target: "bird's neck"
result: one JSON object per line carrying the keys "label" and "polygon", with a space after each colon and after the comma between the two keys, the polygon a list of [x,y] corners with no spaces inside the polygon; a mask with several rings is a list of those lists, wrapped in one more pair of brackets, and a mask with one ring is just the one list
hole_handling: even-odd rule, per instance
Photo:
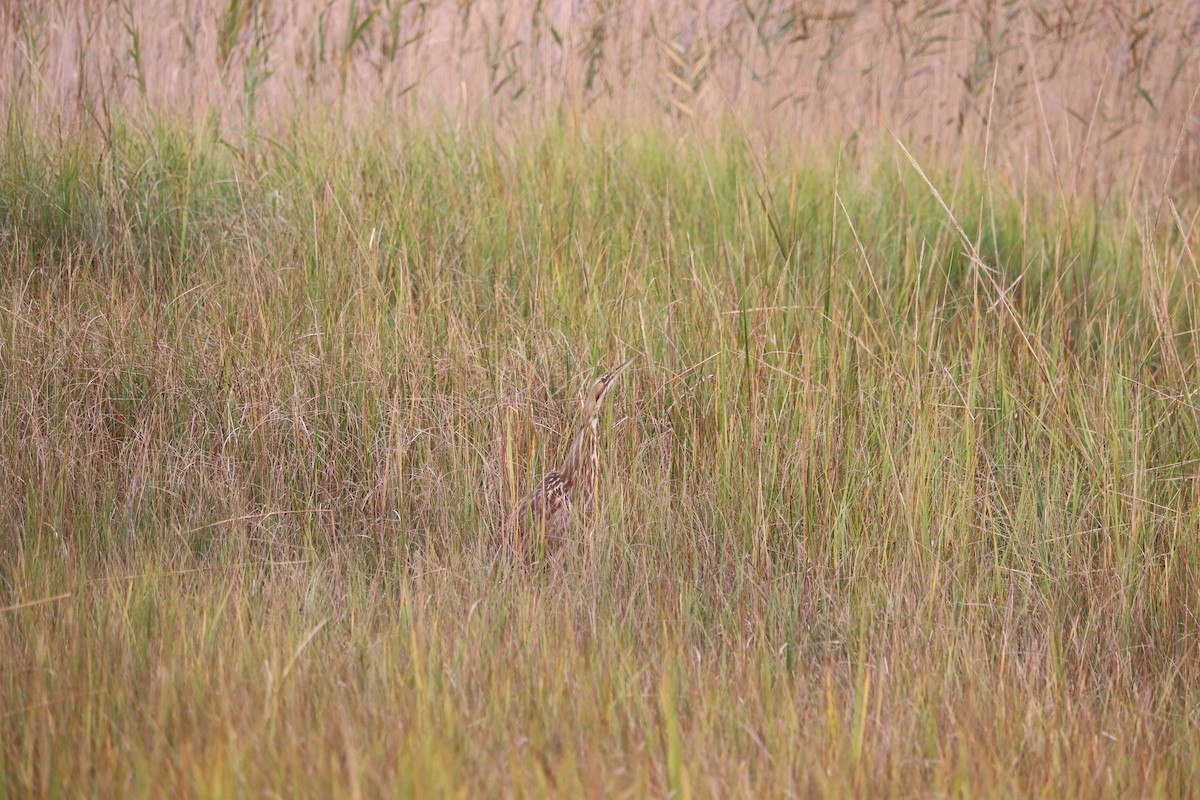
{"label": "bird's neck", "polygon": [[596,416],[584,421],[578,428],[572,439],[561,473],[565,482],[572,483],[581,477],[586,475],[590,481],[595,481],[598,476],[599,421]]}

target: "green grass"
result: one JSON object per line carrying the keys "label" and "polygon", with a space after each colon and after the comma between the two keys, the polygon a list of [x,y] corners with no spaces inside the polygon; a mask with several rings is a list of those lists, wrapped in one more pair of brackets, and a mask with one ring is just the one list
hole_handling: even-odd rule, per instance
{"label": "green grass", "polygon": [[[977,153],[917,170],[900,147],[863,153],[758,151],[734,132],[695,138],[596,122],[509,134],[302,122],[275,138],[228,141],[217,127],[159,122],[55,140],[10,119],[0,152],[0,727],[0,796],[846,796],[1179,796],[1193,792],[1199,763],[1198,466],[1196,237],[1138,200],[1098,203],[991,172]],[[602,516],[546,570],[493,561],[496,522],[534,473],[560,457],[583,382],[629,355],[638,359],[610,400]]]}

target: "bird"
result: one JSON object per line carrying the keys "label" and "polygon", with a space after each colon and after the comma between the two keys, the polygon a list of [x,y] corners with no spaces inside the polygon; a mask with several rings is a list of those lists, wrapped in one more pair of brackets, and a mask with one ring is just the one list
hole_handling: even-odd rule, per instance
{"label": "bird", "polygon": [[622,371],[632,363],[632,357],[595,380],[583,400],[581,419],[572,438],[561,467],[544,475],[513,509],[508,521],[511,543],[518,554],[529,554],[540,527],[546,542],[555,543],[562,539],[573,513],[577,509],[588,515],[594,510],[599,481],[599,431],[604,402]]}

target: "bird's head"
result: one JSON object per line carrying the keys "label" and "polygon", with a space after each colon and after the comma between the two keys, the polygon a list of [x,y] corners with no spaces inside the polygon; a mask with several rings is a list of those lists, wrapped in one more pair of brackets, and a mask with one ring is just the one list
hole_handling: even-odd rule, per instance
{"label": "bird's head", "polygon": [[584,399],[584,419],[589,420],[599,415],[604,400],[614,385],[619,374],[633,362],[632,358],[595,380]]}

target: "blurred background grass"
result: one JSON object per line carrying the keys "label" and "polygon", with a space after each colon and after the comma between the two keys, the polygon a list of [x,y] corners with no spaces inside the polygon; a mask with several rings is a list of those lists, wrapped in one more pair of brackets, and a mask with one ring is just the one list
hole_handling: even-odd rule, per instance
{"label": "blurred background grass", "polygon": [[1200,6],[1195,2],[1031,2],[968,0],[895,1],[646,3],[641,0],[542,1],[520,7],[489,1],[334,0],[296,4],[256,0],[96,0],[80,3],[0,3],[0,57],[6,65],[0,100],[55,129],[91,123],[103,132],[124,123],[131,113],[176,115],[190,121],[219,118],[222,130],[276,130],[280,120],[319,109],[336,111],[339,120],[382,116],[398,123],[434,120],[521,132],[531,119],[610,117],[711,130],[735,118],[740,128],[766,141],[821,142],[837,136],[852,146],[873,145],[887,128],[930,152],[954,154],[962,141],[988,146],[994,162],[1019,173],[1032,166],[1069,188],[1107,189],[1116,178],[1141,177],[1157,189],[1164,176],[1194,191],[1200,148],[1195,86],[1200,85]]}

